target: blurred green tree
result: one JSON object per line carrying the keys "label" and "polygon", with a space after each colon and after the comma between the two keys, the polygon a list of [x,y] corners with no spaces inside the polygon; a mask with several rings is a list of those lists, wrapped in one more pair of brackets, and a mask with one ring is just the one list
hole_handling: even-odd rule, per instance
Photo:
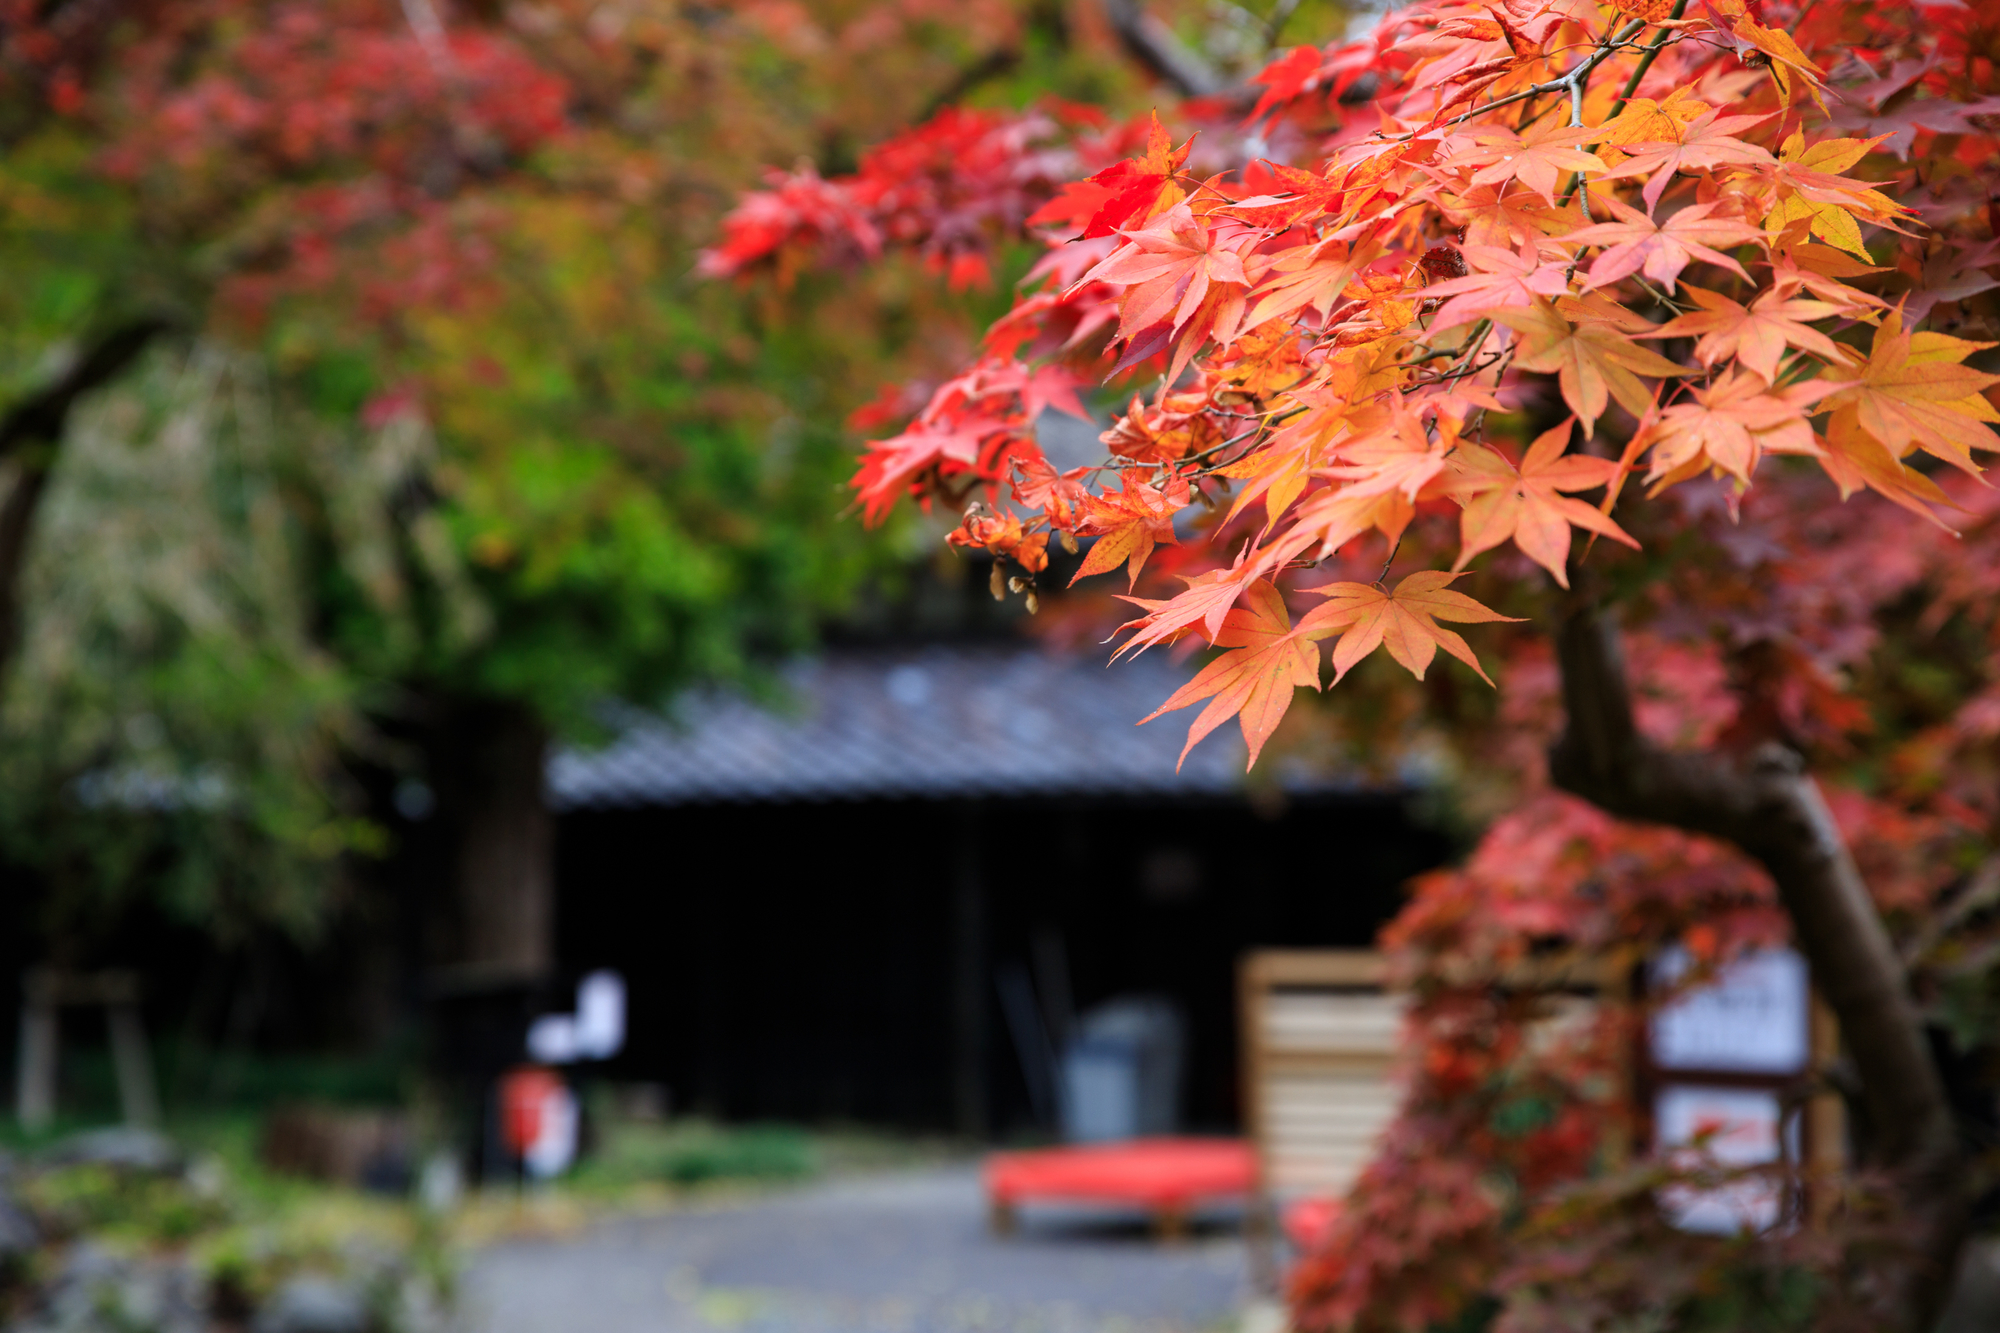
{"label": "blurred green tree", "polygon": [[989,283],[938,284],[916,262],[886,264],[858,285],[805,276],[779,298],[700,281],[691,271],[720,214],[767,160],[850,167],[857,146],[965,95],[1017,102],[1041,91],[1131,99],[1142,80],[1105,51],[1113,37],[1048,4],[627,4],[228,0],[92,5],[5,0],[0,18],[0,263],[19,278],[0,293],[0,451],[15,481],[0,511],[0,652],[12,657],[25,593],[28,644],[11,671],[5,780],[15,852],[51,871],[79,920],[141,889],[228,931],[265,921],[304,931],[321,916],[342,853],[382,844],[343,762],[403,771],[428,783],[456,852],[436,959],[523,979],[549,965],[550,833],[540,774],[552,733],[584,735],[609,697],[650,704],[806,643],[813,626],[898,550],[825,503],[846,474],[842,420],[876,384],[953,365],[1000,307]]}

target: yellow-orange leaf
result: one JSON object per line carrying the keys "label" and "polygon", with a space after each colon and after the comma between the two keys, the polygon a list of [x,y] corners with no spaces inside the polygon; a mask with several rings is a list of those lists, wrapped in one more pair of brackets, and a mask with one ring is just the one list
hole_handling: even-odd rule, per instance
{"label": "yellow-orange leaf", "polygon": [[1942,334],[1906,332],[1899,313],[1892,313],[1877,329],[1868,359],[1852,379],[1830,375],[1829,380],[1846,381],[1828,401],[1830,408],[1853,407],[1858,425],[1900,459],[1918,447],[1972,474],[1981,471],[1971,451],[2000,449],[2000,438],[1986,423],[2000,422],[2000,415],[1982,393],[2000,378],[1959,364],[1970,353],[1995,345],[1952,338]]}
{"label": "yellow-orange leaf", "polygon": [[1596,321],[1573,325],[1539,297],[1530,309],[1494,309],[1489,318],[1522,335],[1514,363],[1518,369],[1558,374],[1563,397],[1582,422],[1587,437],[1594,433],[1594,426],[1612,397],[1636,416],[1644,412],[1652,400],[1652,393],[1638,377],[1642,374],[1659,377],[1686,375],[1689,371],[1632,342],[1629,335]]}
{"label": "yellow-orange leaf", "polygon": [[1437,624],[1439,620],[1467,623],[1514,621],[1449,588],[1459,574],[1422,570],[1402,580],[1392,594],[1375,585],[1341,582],[1312,589],[1329,600],[1314,612],[1333,611],[1347,627],[1333,650],[1336,684],[1357,663],[1378,647],[1386,647],[1392,657],[1421,681],[1440,646],[1492,683],[1468,645],[1458,634]]}
{"label": "yellow-orange leaf", "polygon": [[1549,571],[1562,587],[1568,587],[1566,568],[1574,525],[1635,547],[1639,545],[1605,514],[1560,492],[1592,489],[1607,484],[1618,472],[1618,465],[1610,460],[1565,452],[1573,424],[1567,421],[1538,437],[1517,468],[1493,449],[1475,445],[1462,448],[1453,456],[1452,492],[1467,498],[1461,517],[1461,552],[1454,569],[1461,569],[1475,556],[1510,539],[1525,554]]}
{"label": "yellow-orange leaf", "polygon": [[1227,613],[1215,643],[1233,650],[1213,661],[1141,723],[1206,699],[1212,700],[1193,722],[1181,756],[1182,764],[1194,745],[1232,716],[1237,716],[1249,751],[1250,767],[1288,709],[1297,686],[1319,686],[1319,657],[1315,642],[1336,632],[1344,622],[1339,613],[1327,606],[1316,607],[1293,628],[1281,595],[1269,581],[1260,579],[1250,586],[1240,607]]}
{"label": "yellow-orange leaf", "polygon": [[1821,464],[1839,487],[1843,501],[1863,487],[1875,490],[1890,501],[1952,531],[1935,512],[1933,505],[1951,506],[1950,498],[1929,478],[1902,463],[1879,442],[1859,426],[1856,409],[1850,406],[1835,411],[1829,422]]}
{"label": "yellow-orange leaf", "polygon": [[1121,491],[1105,496],[1087,495],[1083,501],[1083,519],[1076,531],[1083,536],[1098,536],[1072,580],[1072,584],[1087,576],[1108,572],[1123,564],[1128,565],[1128,586],[1132,586],[1156,544],[1174,544],[1173,515],[1188,503],[1186,484],[1178,481],[1163,490],[1143,483],[1141,473],[1129,472],[1121,475]]}

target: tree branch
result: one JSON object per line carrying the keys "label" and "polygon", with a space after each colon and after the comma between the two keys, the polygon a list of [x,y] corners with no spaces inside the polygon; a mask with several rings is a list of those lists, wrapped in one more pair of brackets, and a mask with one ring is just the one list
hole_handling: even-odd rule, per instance
{"label": "tree branch", "polygon": [[1202,56],[1186,47],[1165,23],[1147,11],[1139,0],[1102,0],[1106,17],[1129,53],[1142,64],[1187,97],[1212,96],[1229,90],[1229,83]]}
{"label": "tree branch", "polygon": [[11,660],[18,645],[21,618],[20,583],[31,529],[72,407],[83,395],[109,382],[130,365],[153,339],[169,327],[166,320],[148,316],[115,328],[94,344],[51,384],[10,408],[0,420],[0,458],[20,454],[15,481],[0,506],[0,673]]}
{"label": "tree branch", "polygon": [[1767,745],[1741,766],[1718,754],[1666,751],[1642,737],[1635,725],[1618,632],[1601,610],[1581,602],[1566,615],[1556,643],[1568,726],[1548,756],[1555,785],[1622,817],[1664,824],[1730,841],[1760,862],[1771,875],[1818,988],[1839,1021],[1862,1085],[1874,1156],[1894,1181],[1920,1257],[1888,1292],[1899,1325],[1925,1329],[1942,1300],[1969,1219],[1963,1155],[1952,1110],[1898,956],[1820,791],[1794,751]]}
{"label": "tree branch", "polygon": [[138,319],[112,330],[80,356],[55,382],[13,406],[0,420],[0,457],[31,443],[55,444],[60,440],[71,407],[83,395],[107,383],[131,364],[152,340],[170,326],[158,316]]}

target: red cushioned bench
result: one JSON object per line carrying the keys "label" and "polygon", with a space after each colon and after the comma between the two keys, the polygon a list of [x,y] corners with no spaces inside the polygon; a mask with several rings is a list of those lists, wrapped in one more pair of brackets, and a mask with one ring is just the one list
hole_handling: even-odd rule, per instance
{"label": "red cushioned bench", "polygon": [[1029,1202],[1097,1203],[1136,1206],[1152,1212],[1159,1235],[1172,1238],[1184,1232],[1190,1207],[1200,1202],[1250,1196],[1258,1173],[1254,1152],[1246,1142],[1224,1139],[1156,1138],[995,1154],[987,1159],[984,1176],[994,1230],[1004,1233],[1014,1228],[1018,1204]]}

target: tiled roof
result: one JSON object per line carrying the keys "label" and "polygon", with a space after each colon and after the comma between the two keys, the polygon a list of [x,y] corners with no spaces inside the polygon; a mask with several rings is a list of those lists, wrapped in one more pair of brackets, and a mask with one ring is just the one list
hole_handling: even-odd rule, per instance
{"label": "tiled roof", "polygon": [[[1184,795],[1225,794],[1242,789],[1245,753],[1238,729],[1229,724],[1195,748],[1178,774],[1174,765],[1193,712],[1172,714],[1144,727],[1134,725],[1191,676],[1192,668],[1156,652],[1107,668],[1100,656],[1069,656],[1021,645],[933,647],[898,652],[837,652],[797,663],[784,673],[787,698],[772,706],[720,691],[685,698],[671,720],[629,709],[617,715],[617,737],[602,749],[559,751],[547,770],[550,799],[558,810],[722,802],[1083,794]],[[1337,788],[1354,784],[1295,772],[1283,775],[1287,788]]]}

